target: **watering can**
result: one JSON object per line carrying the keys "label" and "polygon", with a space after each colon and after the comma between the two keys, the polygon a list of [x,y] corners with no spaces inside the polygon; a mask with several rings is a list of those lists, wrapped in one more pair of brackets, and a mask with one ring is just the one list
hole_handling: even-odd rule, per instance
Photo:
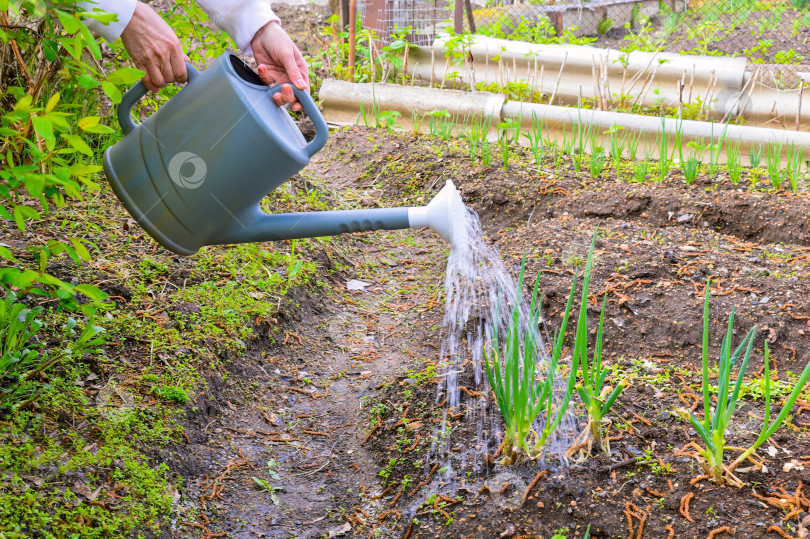
{"label": "watering can", "polygon": [[140,124],[133,122],[132,108],[148,91],[140,81],[123,96],[116,115],[125,135],[104,153],[104,170],[114,192],[130,214],[148,234],[168,250],[181,255],[192,255],[205,245],[259,242],[337,235],[343,233],[383,229],[390,230],[429,226],[449,243],[452,239],[453,196],[457,197],[455,188],[450,181],[427,206],[337,211],[267,214],[260,209],[260,200],[305,167],[313,155],[325,146],[328,136],[327,125],[311,96],[293,86],[294,93],[315,126],[315,138],[307,142],[285,108],[275,105],[271,97],[278,88],[270,88],[238,57],[226,52],[202,72],[187,64],[189,84]]}

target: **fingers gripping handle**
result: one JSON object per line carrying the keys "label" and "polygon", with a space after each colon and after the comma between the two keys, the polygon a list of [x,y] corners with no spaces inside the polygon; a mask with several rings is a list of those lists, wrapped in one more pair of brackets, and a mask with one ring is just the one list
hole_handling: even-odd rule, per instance
{"label": "fingers gripping handle", "polygon": [[[291,84],[295,96],[300,103],[315,127],[316,134],[314,139],[308,143],[305,150],[310,158],[324,147],[328,139],[328,127],[321,113],[310,94],[307,91],[299,89]],[[271,89],[271,93],[275,93],[276,88],[280,91],[280,85]]]}
{"label": "fingers gripping handle", "polygon": [[[132,118],[132,110],[139,100],[143,98],[149,91],[142,80],[125,93],[117,109],[117,118],[125,134],[132,132],[137,125]],[[196,68],[186,61],[188,81],[190,84],[198,74]]]}

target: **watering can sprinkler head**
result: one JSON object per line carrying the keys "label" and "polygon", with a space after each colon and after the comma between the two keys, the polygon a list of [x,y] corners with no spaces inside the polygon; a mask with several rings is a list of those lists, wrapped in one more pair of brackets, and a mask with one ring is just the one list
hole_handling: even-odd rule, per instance
{"label": "watering can sprinkler head", "polygon": [[463,242],[463,238],[465,227],[465,210],[458,191],[451,180],[447,180],[445,185],[435,197],[426,206],[410,208],[408,210],[409,226],[413,228],[426,226],[430,228],[453,247]]}

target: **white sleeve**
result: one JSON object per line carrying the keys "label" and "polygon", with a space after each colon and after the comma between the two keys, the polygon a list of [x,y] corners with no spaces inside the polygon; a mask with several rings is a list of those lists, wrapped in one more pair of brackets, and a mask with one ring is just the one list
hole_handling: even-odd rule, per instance
{"label": "white sleeve", "polygon": [[95,9],[99,9],[117,15],[118,20],[105,24],[91,18],[87,18],[84,22],[89,29],[101,36],[108,42],[113,42],[118,39],[130,21],[134,12],[137,0],[84,0],[77,3],[78,7],[85,11],[91,12]]}
{"label": "white sleeve", "polygon": [[198,4],[209,16],[215,25],[229,34],[240,50],[247,53],[251,52],[250,43],[256,32],[270,22],[281,20],[272,12],[270,0],[197,0]]}

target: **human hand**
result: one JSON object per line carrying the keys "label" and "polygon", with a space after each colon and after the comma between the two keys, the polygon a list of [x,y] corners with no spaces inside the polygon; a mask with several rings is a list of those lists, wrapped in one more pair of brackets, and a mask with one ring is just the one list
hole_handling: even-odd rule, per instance
{"label": "human hand", "polygon": [[[258,73],[263,82],[268,85],[272,85],[290,82],[300,89],[309,90],[309,77],[307,64],[299,50],[277,21],[271,21],[257,32],[251,42],[253,53],[258,65]],[[285,84],[272,96],[276,105],[292,104],[293,110],[298,111],[302,110],[302,105],[298,103],[290,86]]]}
{"label": "human hand", "polygon": [[149,90],[155,92],[173,82],[183,83],[187,81],[187,72],[185,62],[189,59],[183,52],[181,44],[171,27],[149,6],[139,1],[136,5],[133,16],[121,35],[122,42],[137,68],[141,69],[146,73],[143,79],[144,83]]}

